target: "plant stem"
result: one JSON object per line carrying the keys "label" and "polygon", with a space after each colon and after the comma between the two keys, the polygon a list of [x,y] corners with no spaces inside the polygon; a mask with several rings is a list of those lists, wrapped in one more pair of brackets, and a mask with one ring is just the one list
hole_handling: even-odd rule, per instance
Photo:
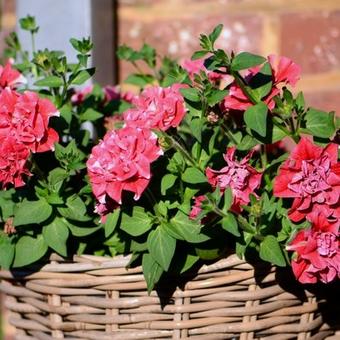
{"label": "plant stem", "polygon": [[227,126],[223,123],[221,125],[223,131],[227,136],[230,141],[235,145],[237,145],[237,141],[235,139]]}

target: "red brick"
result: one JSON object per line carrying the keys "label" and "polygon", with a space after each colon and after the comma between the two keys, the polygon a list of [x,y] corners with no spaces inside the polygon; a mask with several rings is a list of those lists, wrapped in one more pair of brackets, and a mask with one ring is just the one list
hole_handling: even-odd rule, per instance
{"label": "red brick", "polygon": [[340,104],[339,100],[340,96],[340,89],[333,91],[310,93],[305,93],[306,102],[308,105],[321,110],[326,111],[335,111],[339,117],[340,115]]}
{"label": "red brick", "polygon": [[281,16],[281,54],[288,56],[301,65],[304,73],[309,73],[322,72],[339,69],[340,65],[340,10],[333,12],[288,13]]}
{"label": "red brick", "polygon": [[[225,15],[188,18],[184,18],[176,20],[160,20],[156,18],[151,22],[140,20],[129,21],[119,17],[119,44],[126,44],[135,48],[140,48],[144,42],[148,43],[155,47],[160,54],[169,56],[181,59],[190,57],[193,51],[199,49],[199,42],[198,38],[200,33],[210,33],[215,25],[220,23],[224,23],[224,29],[219,40],[218,47],[225,49],[229,52],[232,50],[237,51],[245,50],[259,53],[262,30],[261,19],[257,16],[229,16]],[[123,79],[130,70],[125,63],[121,66]]]}

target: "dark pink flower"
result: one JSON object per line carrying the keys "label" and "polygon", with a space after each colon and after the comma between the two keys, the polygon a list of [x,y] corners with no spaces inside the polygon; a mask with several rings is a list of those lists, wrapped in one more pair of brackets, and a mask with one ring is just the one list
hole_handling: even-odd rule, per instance
{"label": "dark pink flower", "polygon": [[181,84],[175,84],[169,87],[165,88],[157,86],[146,88],[134,102],[135,108],[129,109],[124,113],[124,121],[129,126],[144,128],[159,129],[164,131],[171,127],[176,127],[181,123],[186,111],[183,98],[179,91],[184,86]]}
{"label": "dark pink flower", "polygon": [[3,89],[7,87],[14,88],[19,84],[26,83],[26,80],[20,72],[13,68],[12,69],[12,65],[9,61],[5,66],[0,66],[0,89]]}
{"label": "dark pink flower", "polygon": [[48,126],[49,120],[52,116],[58,116],[59,113],[54,105],[47,99],[39,98],[38,93],[27,91],[22,94],[17,93],[9,88],[5,88],[0,94],[0,138],[5,138],[12,135],[18,142],[26,146],[31,152],[42,152],[50,150],[54,150],[54,145],[58,140],[58,135],[56,131]]}
{"label": "dark pink flower", "polygon": [[274,195],[278,197],[294,198],[293,204],[289,212],[289,216],[292,221],[297,222],[302,220],[310,215],[315,209],[320,210],[329,218],[337,218],[340,214],[340,165],[337,160],[338,154],[338,146],[335,144],[330,144],[324,148],[314,145],[311,141],[306,138],[302,138],[291,154],[291,155],[280,168],[279,173],[274,182]]}
{"label": "dark pink flower", "polygon": [[321,213],[313,213],[311,216],[312,224],[311,228],[299,231],[292,242],[287,247],[288,250],[296,252],[295,256],[292,261],[292,269],[297,279],[302,283],[315,283],[319,281],[326,283],[328,283],[340,277],[340,262],[339,239],[339,227],[334,223],[330,223],[325,215]]}
{"label": "dark pink flower", "polygon": [[79,105],[84,102],[84,101],[89,94],[93,91],[93,85],[88,85],[81,89],[77,90],[75,90],[75,92],[71,97],[71,101],[73,105]]}
{"label": "dark pink flower", "polygon": [[96,146],[93,149],[87,164],[88,171],[94,194],[101,204],[106,204],[108,196],[121,205],[122,197],[122,193],[124,190],[136,193],[134,199],[139,199],[149,182],[151,177],[150,164],[158,158],[163,152],[157,144],[157,137],[149,130],[143,130],[130,127],[125,127],[119,130],[112,130],[107,133],[102,141]]}
{"label": "dark pink flower", "polygon": [[214,170],[208,167],[206,170],[206,174],[208,181],[214,188],[219,187],[222,193],[227,187],[231,188],[234,200],[231,209],[235,212],[243,211],[241,205],[246,205],[250,202],[249,195],[252,194],[256,195],[254,191],[260,187],[262,174],[258,172],[252,167],[248,163],[252,155],[251,151],[243,160],[239,162],[235,160],[235,154],[236,148],[232,147],[228,148],[224,158],[227,163],[225,167],[220,170]]}
{"label": "dark pink flower", "polygon": [[196,197],[192,197],[194,198],[194,204],[189,215],[189,218],[193,220],[196,219],[201,212],[202,210],[201,206],[203,201],[205,201],[206,198],[205,195],[200,195]]}
{"label": "dark pink flower", "polygon": [[[272,68],[273,78],[273,85],[271,90],[268,95],[262,99],[271,111],[275,105],[273,98],[280,93],[279,84],[289,84],[294,86],[300,77],[301,68],[288,58],[271,55],[267,58]],[[234,81],[230,86],[228,96],[226,96],[222,104],[222,109],[227,110],[246,111],[250,106],[254,105],[248,98],[238,84]],[[249,84],[256,74],[261,70],[258,66],[248,70],[248,73],[245,78],[246,82]]]}
{"label": "dark pink flower", "polygon": [[201,58],[195,60],[187,59],[183,60],[182,64],[181,65],[188,73],[190,78],[193,80],[195,75],[200,73],[200,71],[204,71],[207,75],[210,81],[215,82],[222,81],[220,80],[229,78],[229,76],[224,74],[208,70],[204,65],[205,58]]}
{"label": "dark pink flower", "polygon": [[16,187],[22,187],[25,183],[23,177],[31,175],[27,167],[27,163],[30,153],[27,147],[20,143],[12,136],[8,136],[5,138],[0,138],[0,183],[2,183],[2,188],[6,188],[9,184],[13,184],[15,188]]}

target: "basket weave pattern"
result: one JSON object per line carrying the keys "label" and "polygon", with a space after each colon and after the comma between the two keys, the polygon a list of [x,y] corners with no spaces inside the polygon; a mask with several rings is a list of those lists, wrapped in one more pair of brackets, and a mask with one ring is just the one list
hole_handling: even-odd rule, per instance
{"label": "basket weave pattern", "polygon": [[125,270],[129,259],[125,257],[108,258],[91,256],[75,257],[73,263],[53,260],[36,272],[30,273],[1,271],[0,276],[3,280],[0,284],[0,289],[7,294],[6,306],[11,312],[10,323],[17,327],[17,340],[39,339],[46,340],[59,338],[108,340],[121,339],[158,339],[162,338],[175,339],[239,339],[243,340],[258,339],[323,339],[334,334],[337,330],[325,323],[318,309],[320,301],[311,293],[306,292],[305,299],[301,300],[277,284],[274,268],[266,272],[258,285],[256,278],[256,273],[251,265],[233,255],[210,265],[203,266],[192,280],[185,283],[183,289],[177,288],[164,306],[160,302],[161,293],[153,291],[148,297],[141,267]]}

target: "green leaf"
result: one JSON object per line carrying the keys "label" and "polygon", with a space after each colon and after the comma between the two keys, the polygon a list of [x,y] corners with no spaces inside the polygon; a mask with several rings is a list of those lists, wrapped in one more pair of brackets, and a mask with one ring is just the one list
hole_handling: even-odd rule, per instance
{"label": "green leaf", "polygon": [[38,224],[43,222],[47,220],[51,216],[52,212],[52,207],[44,200],[43,199],[36,201],[24,201],[16,205],[14,212],[14,218],[13,222],[14,226],[26,225],[29,224]]}
{"label": "green leaf", "polygon": [[6,270],[8,270],[10,267],[13,261],[15,253],[15,244],[12,243],[10,238],[5,234],[0,234],[0,267]]}
{"label": "green leaf", "polygon": [[180,91],[184,98],[188,99],[190,101],[195,102],[199,102],[200,100],[200,96],[198,90],[193,88],[181,88]]}
{"label": "green leaf", "polygon": [[235,56],[232,61],[231,66],[232,70],[234,71],[238,71],[250,68],[261,64],[265,62],[266,60],[264,57],[246,52],[241,52],[241,53]]}
{"label": "green leaf", "polygon": [[[254,138],[248,134],[244,136],[240,142],[236,144],[237,149],[243,151],[249,150],[253,148],[254,146],[258,144],[258,141]],[[275,129],[275,126],[274,127]]]}
{"label": "green leaf", "polygon": [[78,221],[86,222],[91,220],[91,217],[87,216],[86,213],[86,206],[84,202],[83,202],[81,198],[75,195],[72,195],[67,199],[66,204],[67,207],[57,207],[58,212],[64,217],[71,220]]}
{"label": "green leaf", "polygon": [[203,57],[209,52],[205,50],[202,50],[194,52],[191,58],[191,60],[195,60],[203,58]]}
{"label": "green leaf", "polygon": [[81,122],[82,121],[95,121],[103,117],[103,114],[97,111],[92,108],[88,108],[85,112],[80,115]]}
{"label": "green leaf", "polygon": [[221,224],[223,229],[229,232],[235,236],[237,236],[237,237],[241,235],[239,231],[237,222],[235,216],[231,213],[230,213],[225,217],[223,217],[222,222]]}
{"label": "green leaf", "polygon": [[79,71],[76,76],[72,79],[71,84],[74,85],[81,85],[86,82],[86,81],[92,77],[95,72],[95,68],[90,68],[88,69]]}
{"label": "green leaf", "polygon": [[43,235],[38,235],[37,238],[25,235],[21,237],[18,241],[16,245],[15,253],[15,257],[13,267],[22,267],[28,265],[37,261],[43,257],[47,253],[48,247],[44,240]]}
{"label": "green leaf", "polygon": [[180,275],[181,274],[190,269],[199,259],[199,257],[194,255],[188,254],[187,254],[185,262],[183,266],[180,271]]}
{"label": "green leaf", "polygon": [[63,86],[63,84],[64,84],[62,79],[56,76],[49,76],[35,82],[34,84],[35,86],[44,87],[57,88]]}
{"label": "green leaf", "polygon": [[172,236],[180,240],[184,240],[190,243],[201,243],[206,241],[210,239],[210,237],[204,234],[201,234],[201,226],[199,222],[190,219],[187,215],[180,211],[176,212],[178,213],[169,221],[171,222],[167,224],[168,229],[167,230]]}
{"label": "green leaf", "polygon": [[334,112],[329,113],[327,112],[317,110],[311,107],[307,112],[305,117],[306,121],[306,127],[310,132],[314,136],[318,137],[327,138],[331,137],[335,133]]}
{"label": "green leaf", "polygon": [[149,251],[151,255],[163,269],[164,271],[168,270],[176,249],[176,239],[169,235],[162,226],[158,226],[155,230],[151,231],[148,237],[147,242]]}
{"label": "green leaf", "polygon": [[167,190],[171,188],[174,184],[176,182],[177,176],[176,176],[172,174],[167,174],[162,178],[161,183],[161,194],[164,195],[165,195]]}
{"label": "green leaf", "polygon": [[207,101],[210,106],[213,106],[219,103],[225,98],[228,93],[228,91],[226,90],[220,90],[216,89],[207,97]]}
{"label": "green leaf", "polygon": [[214,260],[218,258],[221,254],[221,250],[218,248],[209,249],[203,248],[195,248],[195,250],[198,256],[203,260]]}
{"label": "green leaf", "polygon": [[190,124],[190,129],[192,133],[192,134],[197,140],[197,141],[201,143],[202,137],[202,127],[203,129],[202,119],[194,117],[193,116],[193,120],[192,118]]}
{"label": "green leaf", "polygon": [[139,236],[143,234],[149,230],[152,226],[153,222],[151,217],[145,212],[144,208],[143,208],[139,206],[135,206],[133,209],[132,215],[130,217],[128,214],[124,213],[122,214],[122,218],[120,228],[127,233],[132,236]]}
{"label": "green leaf", "polygon": [[105,237],[109,237],[113,232],[115,229],[117,225],[118,220],[120,216],[120,208],[116,208],[113,213],[108,214],[106,219],[105,226]]}
{"label": "green leaf", "polygon": [[261,259],[282,267],[286,266],[286,262],[280,246],[276,238],[272,235],[269,235],[265,237],[265,239],[261,242],[260,246],[260,250],[259,254]]}
{"label": "green leaf", "polygon": [[191,168],[187,168],[182,175],[182,179],[184,182],[194,184],[203,183],[207,182],[207,178],[206,177],[201,171],[196,168],[190,167]]}
{"label": "green leaf", "polygon": [[223,195],[224,197],[223,211],[226,212],[230,209],[233,203],[233,199],[232,190],[230,186],[226,188]]}
{"label": "green leaf", "polygon": [[130,74],[125,80],[124,82],[130,84],[135,85],[139,87],[144,88],[146,85],[151,84],[154,82],[154,78],[150,75],[134,74]]}
{"label": "green leaf", "polygon": [[155,261],[151,255],[147,253],[143,255],[142,264],[143,272],[145,280],[147,284],[147,289],[149,294],[150,294],[154,287],[161,277],[163,272],[163,270],[159,264]]}
{"label": "green leaf", "polygon": [[272,73],[272,69],[270,63],[266,62],[262,67],[259,72],[254,75],[251,80],[249,85],[252,89],[252,92],[258,100],[260,100],[266,96],[271,92],[273,85],[272,78],[273,80]]}
{"label": "green leaf", "polygon": [[267,128],[267,115],[268,109],[265,103],[261,102],[259,102],[259,103],[250,107],[245,111],[244,116],[244,120],[248,128],[250,128],[261,136],[264,137],[266,136]]}
{"label": "green leaf", "polygon": [[212,46],[213,46],[215,42],[218,38],[220,35],[223,28],[223,26],[224,25],[220,24],[216,26],[211,34],[210,33],[208,37],[211,42]]}
{"label": "green leaf", "polygon": [[80,227],[68,221],[67,220],[67,225],[73,236],[78,237],[84,237],[92,234],[102,228],[102,226],[100,225],[93,227],[86,226],[82,226]]}
{"label": "green leaf", "polygon": [[59,192],[61,188],[63,183],[68,176],[68,172],[63,169],[58,167],[49,172],[48,178],[49,188],[52,191],[57,193]]}
{"label": "green leaf", "polygon": [[50,224],[43,227],[42,233],[44,240],[47,245],[58,253],[63,256],[67,256],[67,245],[66,245],[69,234],[69,230],[67,225],[63,219],[56,217]]}

